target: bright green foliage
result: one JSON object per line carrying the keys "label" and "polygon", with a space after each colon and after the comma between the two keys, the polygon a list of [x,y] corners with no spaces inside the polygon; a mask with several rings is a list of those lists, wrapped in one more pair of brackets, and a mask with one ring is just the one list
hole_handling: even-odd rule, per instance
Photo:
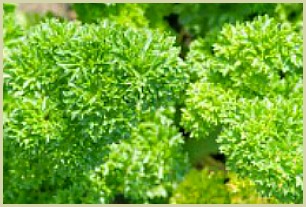
{"label": "bright green foliage", "polygon": [[[4,197],[5,202],[38,202],[77,203],[86,200],[95,203],[90,197],[96,197],[86,188],[79,187],[88,185],[80,183],[87,179],[89,171],[101,164],[104,157],[108,155],[108,144],[118,142],[123,139],[129,139],[133,128],[139,123],[141,114],[145,111],[153,112],[161,106],[168,107],[176,103],[187,79],[183,71],[183,65],[178,56],[179,50],[173,46],[174,38],[165,36],[164,34],[143,29],[136,30],[105,22],[98,25],[81,25],[77,23],[60,23],[55,20],[51,20],[30,29],[12,52],[11,58],[5,63],[5,69],[10,77],[5,79],[6,89],[12,100],[6,107],[7,116],[4,127],[5,186]],[[42,197],[36,192],[45,191],[49,198]],[[68,192],[78,192],[68,196]]]}
{"label": "bright green foliage", "polygon": [[[191,170],[186,176],[183,182],[179,184],[179,185],[174,194],[170,200],[172,204],[217,204],[244,204],[248,203],[252,204],[257,203],[277,203],[274,199],[270,199],[261,198],[256,191],[255,185],[251,181],[239,179],[235,174],[231,173],[227,175],[221,171],[211,171],[207,168],[202,169],[204,170],[199,171],[195,170]],[[224,184],[224,179],[229,179],[228,183]]]}
{"label": "bright green foliage", "polygon": [[[14,4],[10,4],[4,3],[3,6],[4,13],[3,18],[3,38],[4,42],[3,55],[3,60],[4,58],[3,64],[5,65],[10,56],[10,54],[14,48],[15,44],[19,41],[17,40],[22,37],[23,33],[23,28],[19,20],[18,22],[18,17],[16,11],[16,5]],[[4,84],[3,89],[4,87],[4,110],[5,112],[6,110],[5,106],[10,100],[10,98],[7,93],[7,84]],[[3,70],[3,78],[5,79],[9,77],[6,70]],[[5,118],[6,114],[4,111],[4,118]]]}
{"label": "bright green foliage", "polygon": [[3,18],[3,31],[4,43],[6,47],[9,47],[14,45],[15,39],[16,39],[22,36],[22,34],[23,34],[21,25],[19,24],[17,20],[16,9],[16,5],[14,4],[10,4],[4,3],[6,4],[3,4],[4,13]]}
{"label": "bright green foliage", "polygon": [[303,186],[302,182],[303,178],[303,120],[302,105],[303,101],[301,89],[297,98],[286,99],[281,96],[273,99],[267,99],[261,100],[257,99],[249,100],[240,100],[240,105],[239,112],[231,116],[231,123],[229,127],[224,129],[218,139],[221,151],[228,156],[227,164],[230,170],[237,172],[240,176],[249,178],[255,182],[259,190],[262,195],[274,197],[285,203],[301,203],[303,199]]}
{"label": "bright green foliage", "polygon": [[103,204],[111,201],[116,194],[122,194],[133,203],[146,203],[151,202],[157,199],[161,199],[165,202],[175,186],[173,181],[180,181],[188,166],[186,157],[182,150],[183,138],[172,125],[172,121],[165,114],[166,110],[160,108],[154,116],[149,114],[145,116],[143,120],[137,127],[133,129],[129,140],[125,140],[117,144],[113,144],[109,146],[110,153],[106,158],[104,163],[93,172],[92,181],[98,184],[100,188],[104,189],[102,193],[107,194],[103,198],[108,198],[108,200],[102,200]]}
{"label": "bright green foliage", "polygon": [[[302,114],[303,72],[302,4],[112,4],[73,4],[78,20],[68,23],[65,19],[55,20],[50,14],[34,20],[18,18],[14,4],[4,4],[4,147],[4,203],[160,203],[275,203],[274,198],[283,203],[303,203],[303,131]],[[222,151],[226,157],[226,164],[213,162],[213,169],[200,171],[192,171],[184,177],[190,164],[208,167],[211,163],[208,154]],[[225,185],[223,171],[225,166],[229,173],[230,182]],[[179,42],[183,47],[182,52],[176,46]],[[178,35],[178,41],[170,35]],[[188,42],[195,38],[190,47]],[[190,49],[185,59],[184,53]],[[178,56],[184,56],[184,61]]]}
{"label": "bright green foliage", "polygon": [[[236,101],[236,96],[234,92],[230,90],[223,89],[219,84],[215,83],[203,83],[197,82],[191,85],[187,91],[186,104],[186,108],[183,109],[183,114],[182,121],[185,129],[191,133],[190,136],[194,138],[207,138],[212,133],[217,130],[224,120],[224,118],[228,117],[228,113],[235,110],[235,105],[231,104]],[[200,122],[197,120],[201,120]]]}
{"label": "bright green foliage", "polygon": [[245,97],[255,97],[274,96],[275,92],[278,94],[287,95],[294,85],[302,75],[302,63],[303,51],[302,44],[303,42],[301,34],[294,31],[290,24],[279,24],[274,19],[264,16],[252,22],[242,23],[238,23],[235,25],[225,25],[222,30],[215,43],[210,43],[213,47],[213,52],[207,51],[209,39],[200,40],[193,45],[189,56],[189,60],[192,65],[192,75],[193,79],[204,77],[210,82],[217,83],[221,83],[224,87],[239,91],[239,95]]}
{"label": "bright green foliage", "polygon": [[302,70],[302,35],[295,31],[294,27],[287,23],[279,24],[273,19],[265,16],[248,23],[232,25],[225,25],[213,46],[214,52],[209,50],[207,40],[201,40],[194,43],[189,56],[188,61],[193,68],[191,72],[193,81],[199,80],[191,85],[187,91],[186,108],[183,112],[182,125],[196,138],[207,138],[210,133],[218,127],[222,128],[217,140],[221,150],[228,158],[227,163],[228,169],[237,172],[239,176],[248,177],[256,184],[257,188],[261,194],[268,197],[272,196],[285,203],[302,203],[303,181],[302,171],[303,147],[302,129],[303,125],[302,118]]}

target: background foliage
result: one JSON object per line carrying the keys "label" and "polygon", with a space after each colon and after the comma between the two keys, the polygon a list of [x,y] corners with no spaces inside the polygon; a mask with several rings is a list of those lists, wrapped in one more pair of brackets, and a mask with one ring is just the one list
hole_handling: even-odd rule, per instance
{"label": "background foliage", "polygon": [[[221,171],[211,171],[210,168],[206,168],[201,171],[192,170],[186,175],[185,179],[182,183],[176,190],[173,197],[170,200],[172,204],[194,204],[205,203],[218,204],[222,203],[227,204],[241,204],[250,203],[255,204],[259,203],[264,204],[279,203],[274,199],[261,198],[256,191],[254,183],[247,179],[242,180],[233,173],[227,174]],[[225,178],[230,180],[228,183],[224,184]]]}

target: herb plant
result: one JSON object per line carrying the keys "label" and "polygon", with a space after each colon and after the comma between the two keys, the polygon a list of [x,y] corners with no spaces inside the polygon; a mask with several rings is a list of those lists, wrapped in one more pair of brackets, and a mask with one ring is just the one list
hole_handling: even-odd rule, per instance
{"label": "herb plant", "polygon": [[[159,107],[174,106],[188,77],[184,72],[184,65],[178,57],[179,50],[173,46],[174,39],[164,34],[147,30],[135,30],[105,21],[97,25],[81,25],[77,23],[61,23],[54,20],[50,20],[31,29],[16,46],[5,66],[5,70],[10,77],[5,80],[8,87],[8,93],[13,99],[7,107],[7,119],[4,126],[5,148],[5,167],[8,171],[3,183],[11,190],[4,192],[6,202],[26,200],[26,202],[46,202],[36,191],[46,191],[51,198],[48,202],[80,202],[81,197],[62,196],[57,189],[65,189],[87,195],[85,187],[80,193],[77,183],[87,179],[91,170],[101,165],[106,166],[108,162],[103,164],[106,157],[113,156],[116,151],[114,147],[110,148],[108,146],[116,143],[120,146],[118,150],[124,150],[129,140],[135,137],[135,141],[141,139],[132,133],[133,128],[141,121],[141,117],[144,112],[154,113]],[[158,183],[162,184],[161,177],[152,176],[148,181],[154,183],[159,179]],[[156,160],[155,168],[147,173],[152,173],[161,165],[160,160]],[[166,181],[172,183],[174,177],[169,177]],[[175,136],[172,131],[168,136]],[[24,199],[24,195],[32,195]],[[166,133],[164,139],[169,138]],[[140,199],[146,197],[139,195]]]}
{"label": "herb plant", "polygon": [[[205,138],[218,127],[222,128],[216,141],[220,144],[220,149],[227,157],[227,169],[237,172],[239,176],[248,177],[256,183],[258,191],[265,196],[272,196],[283,202],[302,202],[303,189],[301,183],[303,179],[302,170],[302,147],[303,143],[302,128],[302,35],[295,31],[295,27],[287,23],[279,24],[272,18],[265,16],[251,22],[224,26],[216,42],[212,44],[214,51],[209,50],[207,39],[199,40],[192,45],[188,60],[192,68],[191,74],[195,83],[191,84],[187,92],[186,107],[183,114],[182,123],[185,129],[189,131],[194,138]],[[288,163],[284,160],[294,160]]]}

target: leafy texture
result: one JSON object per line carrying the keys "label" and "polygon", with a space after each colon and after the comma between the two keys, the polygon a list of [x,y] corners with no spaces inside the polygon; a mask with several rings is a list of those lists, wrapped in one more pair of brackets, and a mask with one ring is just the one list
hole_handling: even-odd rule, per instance
{"label": "leafy texture", "polygon": [[[233,25],[225,25],[219,36],[215,43],[208,43],[209,39],[200,40],[192,45],[189,57],[190,63],[194,65],[192,70],[194,79],[203,76],[210,81],[220,83],[225,87],[231,88],[239,91],[239,94],[245,97],[268,96],[276,91],[281,94],[286,95],[298,80],[302,73],[302,38],[301,34],[294,32],[293,27],[289,24],[283,24],[277,23],[273,18],[263,17],[259,17],[256,21]],[[209,44],[213,47],[213,52],[208,50]]]}
{"label": "leafy texture", "polygon": [[13,46],[16,39],[22,36],[23,33],[22,30],[21,22],[17,21],[18,17],[16,13],[16,5],[14,4],[9,4],[5,3],[3,6],[4,11],[3,22],[3,34],[5,46],[9,47],[11,45]]}
{"label": "leafy texture", "polygon": [[[18,44],[19,38],[22,38],[23,33],[24,33],[22,25],[20,21],[16,12],[16,4],[12,4],[4,3],[3,6],[4,13],[3,18],[3,39],[4,43],[3,48],[3,64],[5,65],[10,57],[10,55],[16,44]],[[11,101],[12,97],[9,96],[7,92],[9,87],[7,83],[5,80],[6,83],[3,85],[4,99],[4,114],[3,112],[4,120],[7,115],[6,110],[7,104]],[[3,78],[5,79],[9,77],[10,77],[5,69],[4,71],[3,69]]]}
{"label": "leafy texture", "polygon": [[213,52],[208,49],[207,39],[197,41],[193,45],[188,60],[192,68],[191,75],[194,82],[187,91],[186,107],[183,111],[182,125],[191,133],[191,137],[198,138],[207,138],[210,133],[221,126],[221,130],[217,140],[220,145],[220,150],[228,157],[227,164],[228,169],[237,172],[239,176],[248,177],[256,184],[257,188],[261,194],[268,197],[272,196],[285,203],[302,203],[303,186],[300,181],[303,180],[302,171],[302,147],[303,143],[302,132],[303,125],[302,120],[302,35],[296,31],[292,25],[287,23],[278,24],[274,19],[264,16],[253,21],[234,25],[225,25],[213,46]]}
{"label": "leafy texture", "polygon": [[[190,132],[190,136],[193,138],[205,138],[209,137],[211,133],[215,133],[220,127],[231,111],[235,111],[235,105],[232,103],[235,103],[236,97],[234,92],[230,90],[223,89],[220,84],[208,83],[203,83],[197,82],[191,85],[187,91],[186,108],[182,109],[183,113],[182,122],[186,130]],[[200,122],[197,120],[202,120]]]}
{"label": "leafy texture", "polygon": [[[71,4],[77,15],[76,21],[67,22],[66,18],[56,17],[50,13],[42,16],[17,12],[15,4],[4,4],[4,105],[3,109],[4,129],[4,203],[168,203],[303,203],[303,129],[302,116],[303,72],[302,4],[133,4],[99,3],[95,4]],[[191,165],[203,171],[190,170]]]}
{"label": "leafy texture", "polygon": [[299,180],[303,180],[303,141],[302,92],[298,98],[286,99],[279,97],[272,99],[246,101],[241,103],[239,112],[232,116],[231,125],[220,134],[218,140],[221,144],[221,151],[229,157],[227,163],[230,170],[237,172],[240,176],[249,178],[255,182],[260,193],[266,196],[272,196],[286,203],[301,203],[303,199],[303,187]]}
{"label": "leafy texture", "polygon": [[105,194],[109,193],[109,197],[118,194],[123,194],[125,198],[134,203],[142,203],[166,201],[175,186],[174,180],[180,181],[188,166],[186,157],[182,150],[182,146],[183,140],[181,136],[172,125],[172,121],[165,115],[165,109],[159,109],[155,116],[149,115],[145,115],[143,121],[132,132],[131,139],[116,144],[112,144],[109,148],[110,152],[103,165],[96,169],[92,176],[93,182],[99,183],[104,190]]}
{"label": "leafy texture", "polygon": [[[115,148],[108,148],[108,144],[114,144],[126,139],[131,139],[131,131],[141,120],[142,113],[146,111],[153,113],[161,106],[167,107],[173,105],[180,99],[179,95],[188,77],[183,73],[184,66],[178,56],[178,49],[173,47],[174,39],[161,33],[144,30],[136,30],[102,21],[99,25],[81,25],[77,23],[61,23],[55,20],[50,20],[31,29],[18,44],[5,65],[5,69],[10,76],[4,81],[8,86],[7,91],[13,100],[7,108],[7,117],[4,128],[4,146],[6,176],[3,181],[6,187],[4,192],[5,202],[38,202],[77,203],[86,201],[95,203],[99,195],[93,193],[94,189],[86,185],[90,171],[104,162],[103,159]],[[49,199],[45,198],[43,193],[39,194],[40,190],[49,195]],[[157,182],[153,176],[150,182]],[[68,192],[76,192],[68,196]],[[171,182],[170,177],[166,182]]]}

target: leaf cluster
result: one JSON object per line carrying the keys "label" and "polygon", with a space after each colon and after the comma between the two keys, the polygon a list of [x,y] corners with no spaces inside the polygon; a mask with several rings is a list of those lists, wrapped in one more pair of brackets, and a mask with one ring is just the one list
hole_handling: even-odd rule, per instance
{"label": "leaf cluster", "polygon": [[101,166],[95,169],[91,176],[92,182],[97,183],[105,195],[104,197],[103,204],[113,200],[116,194],[121,194],[132,203],[136,203],[161,202],[165,203],[175,187],[176,181],[180,181],[188,168],[187,158],[182,149],[182,145],[184,142],[183,137],[180,135],[167,115],[167,113],[174,113],[161,107],[155,114],[144,114],[142,122],[135,128],[132,131],[130,139],[121,141],[120,143],[112,144],[108,147],[110,152]]}
{"label": "leaf cluster", "polygon": [[[213,46],[213,52],[207,48],[207,39],[201,39],[193,44],[187,60],[193,68],[191,72],[193,82],[187,91],[186,106],[183,112],[182,124],[191,134],[195,138],[207,138],[209,134],[218,127],[222,128],[217,140],[220,145],[220,149],[227,157],[227,169],[237,172],[239,176],[250,178],[256,185],[261,194],[268,197],[272,196],[285,203],[291,203],[302,202],[302,187],[299,182],[302,178],[302,147],[303,143],[302,132],[302,49],[302,36],[291,24],[285,23],[281,24],[269,16],[258,17],[255,21],[230,25],[225,25]],[[294,162],[288,162],[284,160],[294,160]]]}
{"label": "leaf cluster", "polygon": [[[107,147],[123,140],[133,139],[132,129],[139,123],[144,112],[153,113],[162,106],[166,108],[175,105],[188,77],[184,72],[185,66],[178,57],[179,50],[173,46],[174,38],[145,29],[139,30],[132,29],[105,21],[97,25],[81,25],[76,22],[65,23],[54,20],[50,20],[30,29],[17,44],[10,57],[6,62],[5,69],[9,77],[5,79],[7,93],[12,99],[10,103],[6,105],[7,116],[4,127],[5,147],[5,167],[8,171],[4,182],[8,189],[4,192],[6,202],[19,201],[23,199],[19,195],[27,194],[32,195],[34,190],[40,191],[42,187],[48,186],[48,192],[53,199],[43,201],[42,197],[36,198],[31,196],[27,199],[36,199],[42,202],[51,202],[55,200],[60,203],[67,202],[80,202],[78,197],[61,196],[70,191],[78,191],[75,196],[86,192],[86,188],[81,188],[76,184],[88,178],[90,170],[102,164],[106,156],[116,153],[116,149]],[[159,177],[149,175],[152,171],[148,171],[149,181],[154,183]],[[154,158],[155,168],[163,164]],[[126,149],[124,142],[122,151]],[[174,136],[172,130],[169,136]],[[170,178],[166,181],[171,182]]]}

